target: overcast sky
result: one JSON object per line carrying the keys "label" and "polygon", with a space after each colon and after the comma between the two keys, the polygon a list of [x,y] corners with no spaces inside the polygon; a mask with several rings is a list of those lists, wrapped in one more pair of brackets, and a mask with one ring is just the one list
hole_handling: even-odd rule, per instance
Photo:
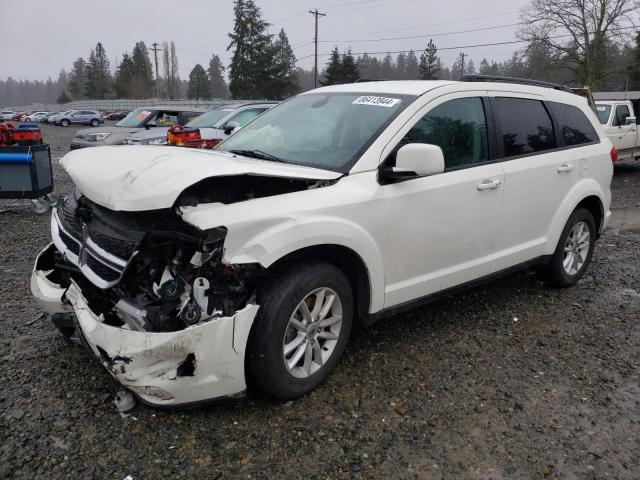
{"label": "overcast sky", "polygon": [[[99,41],[103,43],[113,68],[125,50],[130,52],[136,41],[143,40],[149,47],[154,41],[175,40],[181,77],[185,80],[196,62],[207,66],[211,53],[218,53],[227,65],[231,54],[225,50],[229,42],[227,35],[233,28],[233,2],[229,0],[114,0],[100,2],[81,0],[0,0],[0,79],[13,78],[36,79],[57,78],[60,68],[71,69],[74,59],[81,56],[87,58],[92,47]],[[521,44],[458,49],[445,48],[516,40],[515,35],[519,9],[526,4],[526,0],[498,1],[458,0],[443,1],[404,0],[255,0],[262,10],[263,18],[272,23],[271,32],[275,33],[284,28],[301,66],[311,68],[313,64],[313,17],[307,10],[317,8],[328,15],[320,19],[319,54],[328,54],[336,44],[342,50],[351,47],[354,53],[395,51],[413,49],[422,50],[429,38],[388,39],[395,37],[412,37],[432,35],[444,64],[450,66],[461,51],[469,55],[477,65],[483,57],[497,61],[507,59]],[[319,56],[320,68],[326,63],[328,56]]]}

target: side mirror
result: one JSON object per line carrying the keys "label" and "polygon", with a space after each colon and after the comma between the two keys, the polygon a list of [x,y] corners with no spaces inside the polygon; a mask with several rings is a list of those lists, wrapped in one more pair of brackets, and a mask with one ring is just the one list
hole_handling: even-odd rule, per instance
{"label": "side mirror", "polygon": [[637,122],[637,117],[633,116],[628,116],[630,117],[626,117],[625,124],[628,125],[635,125]]}
{"label": "side mirror", "polygon": [[413,143],[402,146],[396,153],[396,166],[391,168],[388,174],[391,178],[398,179],[404,179],[428,176],[439,174],[444,172],[445,165],[443,152],[439,146],[428,144]]}
{"label": "side mirror", "polygon": [[234,121],[229,121],[225,123],[224,127],[224,131],[225,135],[230,135],[236,129],[241,127],[241,126],[238,122]]}

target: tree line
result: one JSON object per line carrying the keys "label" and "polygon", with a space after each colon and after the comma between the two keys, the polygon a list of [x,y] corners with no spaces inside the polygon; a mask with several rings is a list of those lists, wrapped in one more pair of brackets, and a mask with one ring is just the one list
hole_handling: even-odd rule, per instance
{"label": "tree line", "polygon": [[[590,86],[595,90],[640,90],[640,32],[636,32],[634,42],[629,41],[633,32],[626,26],[633,19],[635,0],[579,0],[568,6],[560,0],[533,0],[521,15],[522,26],[517,35],[526,46],[501,63],[484,57],[477,65],[464,51],[449,67],[443,64],[436,44],[430,39],[422,50],[401,52],[394,57],[389,53],[380,58],[364,53],[354,55],[350,49],[340,52],[337,46],[333,49],[320,75],[320,84],[325,85],[354,82],[358,80],[457,79],[463,74],[510,76]],[[180,79],[175,42],[162,42],[161,71],[155,73],[149,48],[143,41],[138,41],[130,52],[124,52],[113,71],[102,43],[97,43],[86,58],[76,58],[70,72],[61,69],[57,80],[35,81],[8,79],[0,81],[0,105],[13,105],[57,101],[61,103],[81,99],[129,98],[141,99],[156,97],[201,99],[224,98],[261,99],[282,99],[314,87],[314,73],[299,67],[285,31],[281,29],[277,35],[269,33],[270,26],[253,0],[234,0],[234,24],[227,50],[232,52],[228,71],[217,54],[212,54],[208,65],[195,64],[187,79]]]}

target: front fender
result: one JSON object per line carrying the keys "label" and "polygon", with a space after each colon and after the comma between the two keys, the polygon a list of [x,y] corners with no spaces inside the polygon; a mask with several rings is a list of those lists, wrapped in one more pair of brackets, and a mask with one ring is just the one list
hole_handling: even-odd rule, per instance
{"label": "front fender", "polygon": [[545,253],[550,255],[554,253],[561,234],[570,216],[580,202],[586,198],[591,196],[595,196],[599,199],[602,209],[603,218],[601,224],[601,231],[605,228],[610,216],[610,195],[607,195],[598,182],[590,177],[582,180],[573,187],[564,198],[553,219],[550,226],[547,237],[547,242],[545,246]]}

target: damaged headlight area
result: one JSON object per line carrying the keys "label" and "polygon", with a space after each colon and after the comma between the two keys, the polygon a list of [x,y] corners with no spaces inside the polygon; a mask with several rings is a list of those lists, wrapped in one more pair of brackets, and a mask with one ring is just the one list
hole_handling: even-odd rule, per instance
{"label": "damaged headlight area", "polygon": [[103,316],[105,324],[143,332],[173,332],[219,317],[231,316],[247,305],[263,268],[253,264],[230,266],[221,262],[226,231],[222,226],[204,232],[183,222],[173,209],[142,212],[118,212],[102,208],[77,192],[62,202],[52,217],[52,235],[56,249],[51,260],[58,284],[65,286],[74,281],[79,285],[92,311]]}

